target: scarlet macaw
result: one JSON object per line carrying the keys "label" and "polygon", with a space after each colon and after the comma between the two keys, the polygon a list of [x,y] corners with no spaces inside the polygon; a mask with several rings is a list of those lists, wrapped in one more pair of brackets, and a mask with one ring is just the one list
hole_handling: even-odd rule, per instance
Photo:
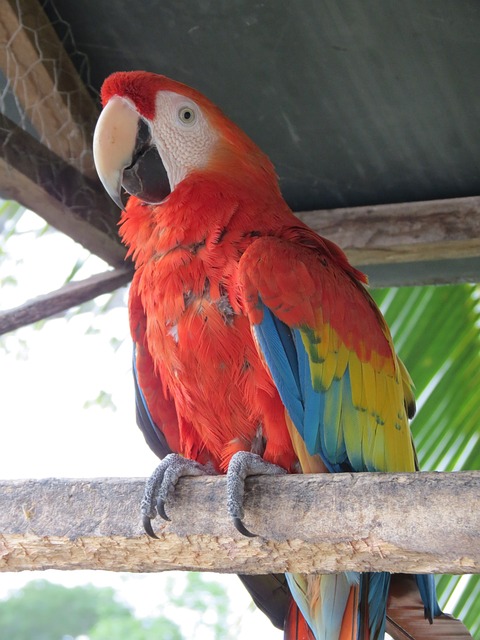
{"label": "scarlet macaw", "polygon": [[[144,509],[148,531],[158,495],[160,513],[165,516],[163,503],[172,486],[181,474],[202,473],[205,465],[217,472],[226,472],[229,483],[229,509],[238,529],[248,534],[242,522],[242,482],[246,474],[267,472],[416,471],[417,462],[408,421],[414,411],[411,381],[396,353],[383,317],[365,287],[366,277],[350,265],[344,253],[333,243],[317,235],[294,216],[281,195],[274,169],[266,155],[211,102],[194,89],[160,75],[144,72],[119,72],[107,78],[102,89],[103,110],[95,130],[94,151],[98,173],[108,193],[123,208],[120,194],[122,185],[132,194],[121,217],[120,233],[136,266],[129,301],[131,331],[136,348],[134,366],[137,389],[138,420],[151,447],[162,457],[172,451],[149,483]],[[285,624],[285,638],[376,639],[384,637],[390,574],[286,575],[296,605],[290,606]],[[281,614],[267,600],[275,589],[266,577],[248,583],[256,601],[282,626]],[[427,619],[440,615],[432,576],[416,576]]]}

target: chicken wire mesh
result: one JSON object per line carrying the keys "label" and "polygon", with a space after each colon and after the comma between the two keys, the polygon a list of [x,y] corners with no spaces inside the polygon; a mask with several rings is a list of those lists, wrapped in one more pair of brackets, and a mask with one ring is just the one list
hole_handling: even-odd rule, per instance
{"label": "chicken wire mesh", "polygon": [[42,216],[47,222],[70,236],[113,265],[123,264],[124,250],[120,247],[116,226],[119,212],[109,200],[100,184],[94,167],[92,147],[93,132],[99,111],[98,95],[90,83],[89,60],[77,47],[69,24],[63,20],[53,0],[48,0],[42,4],[26,0],[2,0],[0,15],[0,197],[18,202]]}
{"label": "chicken wire mesh", "polygon": [[3,3],[0,21],[0,112],[13,123],[36,138],[43,145],[87,176],[94,177],[94,171],[91,146],[93,129],[98,112],[94,90],[89,81],[89,60],[76,47],[70,27],[60,16],[53,2],[43,3],[56,18],[50,23],[41,6],[20,0],[7,0]]}

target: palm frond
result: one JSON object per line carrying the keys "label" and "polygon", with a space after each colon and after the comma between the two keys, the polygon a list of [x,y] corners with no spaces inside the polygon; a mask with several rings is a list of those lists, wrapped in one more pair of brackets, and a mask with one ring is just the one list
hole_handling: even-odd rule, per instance
{"label": "palm frond", "polygon": [[[373,294],[388,322],[399,354],[406,365],[415,384],[418,410],[412,428],[421,468],[425,470],[451,471],[480,469],[480,306],[478,300],[478,288],[474,285],[457,285],[459,286],[421,287],[376,290]],[[474,637],[480,637],[480,576],[441,576],[438,580],[438,591],[441,607],[451,607],[454,615],[462,619]]]}

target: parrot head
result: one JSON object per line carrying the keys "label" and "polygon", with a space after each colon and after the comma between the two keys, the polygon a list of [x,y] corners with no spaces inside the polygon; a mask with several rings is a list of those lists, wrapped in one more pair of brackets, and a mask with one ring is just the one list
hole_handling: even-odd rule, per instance
{"label": "parrot head", "polygon": [[98,174],[107,192],[120,208],[124,206],[121,197],[122,187],[129,193],[148,203],[160,203],[190,174],[200,171],[239,173],[257,171],[261,166],[263,176],[276,183],[274,169],[266,155],[212,103],[199,92],[183,84],[160,75],[142,71],[114,73],[104,81],[101,93],[103,108],[95,129],[93,145],[94,159]]}

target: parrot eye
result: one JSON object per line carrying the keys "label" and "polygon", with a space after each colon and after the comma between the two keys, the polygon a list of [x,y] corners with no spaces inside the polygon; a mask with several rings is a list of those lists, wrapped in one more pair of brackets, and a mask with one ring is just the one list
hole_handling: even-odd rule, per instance
{"label": "parrot eye", "polygon": [[187,125],[191,125],[196,121],[196,116],[195,111],[190,106],[185,106],[179,109],[178,116],[182,123]]}

